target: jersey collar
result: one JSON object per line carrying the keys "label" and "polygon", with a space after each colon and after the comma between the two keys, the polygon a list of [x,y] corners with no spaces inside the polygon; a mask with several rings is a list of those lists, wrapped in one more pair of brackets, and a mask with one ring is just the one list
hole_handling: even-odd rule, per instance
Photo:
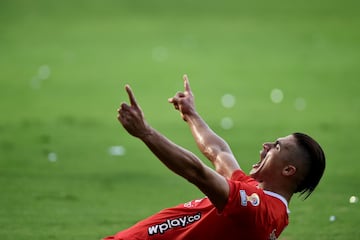
{"label": "jersey collar", "polygon": [[277,198],[281,201],[283,202],[286,207],[288,215],[290,212],[290,211],[288,207],[288,203],[286,199],[284,197],[277,193],[265,190],[264,189],[264,193],[270,196]]}

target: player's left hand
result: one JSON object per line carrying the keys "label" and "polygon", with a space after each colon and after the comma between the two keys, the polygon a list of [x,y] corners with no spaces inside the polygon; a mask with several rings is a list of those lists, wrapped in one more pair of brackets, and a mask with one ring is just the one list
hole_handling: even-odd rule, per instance
{"label": "player's left hand", "polygon": [[187,121],[187,116],[191,114],[195,113],[194,95],[193,94],[191,90],[189,80],[187,75],[183,75],[184,85],[184,92],[180,92],[176,93],[174,97],[168,99],[168,102],[173,104],[175,108],[175,109],[179,111],[183,120]]}
{"label": "player's left hand", "polygon": [[129,97],[130,105],[124,103],[123,102],[118,110],[118,115],[117,117],[119,121],[129,134],[140,138],[148,134],[150,128],[144,118],[144,115],[140,107],[137,103],[134,95],[129,85],[125,85],[125,89]]}

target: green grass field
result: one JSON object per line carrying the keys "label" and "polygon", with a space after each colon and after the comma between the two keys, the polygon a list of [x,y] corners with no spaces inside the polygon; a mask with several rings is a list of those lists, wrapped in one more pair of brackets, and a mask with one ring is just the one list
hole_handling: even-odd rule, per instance
{"label": "green grass field", "polygon": [[[294,1],[167,1],[163,0],[143,1],[52,1],[1,0],[0,5],[0,234],[1,240],[24,239],[45,240],[97,239],[114,233],[163,208],[204,196],[195,187],[166,169],[146,148],[141,142],[128,136],[116,119],[116,110],[121,101],[128,101],[122,86],[129,82],[133,89],[149,123],[177,143],[199,154],[187,126],[166,99],[182,89],[182,75],[187,72],[195,95],[198,110],[213,129],[229,142],[243,169],[248,170],[257,159],[261,144],[296,131],[306,132],[314,137],[322,144],[327,156],[327,169],[319,187],[309,199],[304,201],[294,197],[290,204],[290,225],[281,236],[281,240],[312,239],[360,239],[360,203],[349,204],[350,196],[360,197],[359,155],[360,133],[360,3],[354,0],[332,1]],[[223,94],[232,94],[237,99],[233,108],[224,108],[220,101]],[[271,101],[270,94],[273,89],[280,89],[284,96],[279,104]],[[108,153],[111,146],[122,146],[127,150],[123,156],[113,156]],[[232,118],[234,126],[228,130],[221,128],[220,121],[225,117]],[[336,221],[329,221],[330,216],[336,216]]]}

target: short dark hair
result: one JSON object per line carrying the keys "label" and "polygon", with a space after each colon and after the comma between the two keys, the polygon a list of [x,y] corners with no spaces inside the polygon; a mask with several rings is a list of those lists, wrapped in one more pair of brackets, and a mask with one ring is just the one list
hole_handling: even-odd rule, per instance
{"label": "short dark hair", "polygon": [[325,155],[320,145],[312,138],[306,134],[297,132],[292,134],[295,137],[297,145],[301,148],[300,149],[305,153],[304,160],[308,162],[306,164],[308,167],[307,175],[304,178],[299,184],[295,192],[299,192],[300,196],[304,196],[304,199],[308,198],[314,190],[318,184],[324,172],[325,168]]}

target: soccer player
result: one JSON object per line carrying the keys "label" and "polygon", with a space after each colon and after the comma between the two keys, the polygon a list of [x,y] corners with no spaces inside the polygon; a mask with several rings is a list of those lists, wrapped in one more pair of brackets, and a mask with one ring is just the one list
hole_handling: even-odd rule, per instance
{"label": "soccer player", "polygon": [[180,112],[183,119],[189,126],[200,151],[211,161],[215,170],[207,166],[196,156],[191,152],[175,144],[149,125],[129,86],[125,87],[129,97],[130,104],[122,103],[118,111],[118,119],[129,134],[141,140],[156,155],[158,159],[172,171],[197,186],[207,197],[188,202],[171,208],[165,209],[112,236],[103,239],[107,240],[208,240],[229,240],[234,239],[273,240],[278,238],[280,234],[288,224],[288,204],[293,194],[299,193],[306,198],[311,194],[320,181],[325,168],[325,156],[319,144],[305,133],[295,133],[279,138],[274,142],[264,143],[260,155],[260,161],[253,165],[249,175],[245,174],[241,169],[228,144],[220,137],[211,130],[195,109],[194,99],[187,76],[184,75],[184,92],[179,92],[168,101]]}

